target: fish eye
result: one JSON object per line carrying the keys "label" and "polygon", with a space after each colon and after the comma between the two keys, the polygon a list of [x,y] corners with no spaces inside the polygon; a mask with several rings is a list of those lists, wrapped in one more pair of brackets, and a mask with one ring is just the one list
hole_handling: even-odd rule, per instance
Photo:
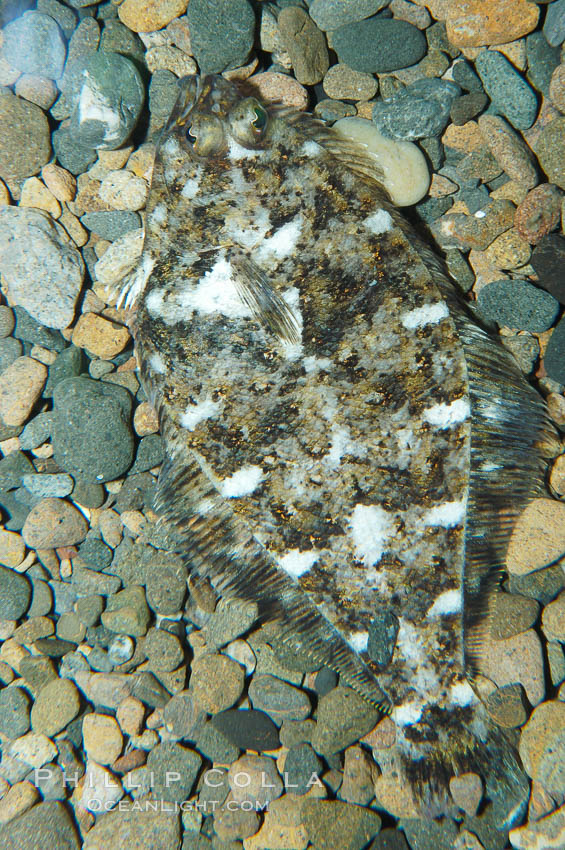
{"label": "fish eye", "polygon": [[192,124],[187,127],[185,132],[185,136],[189,144],[193,145],[196,141],[197,137],[193,130]]}
{"label": "fish eye", "polygon": [[222,123],[218,117],[214,115],[204,115],[200,114],[194,116],[193,120],[184,130],[184,136],[188,144],[196,156],[208,156],[218,154],[225,146],[225,137]]}
{"label": "fish eye", "polygon": [[255,117],[251,122],[255,129],[259,134],[263,132],[267,124],[267,120],[268,116],[266,111],[261,105],[257,104],[253,109]]}
{"label": "fish eye", "polygon": [[255,146],[263,137],[267,128],[269,116],[267,111],[259,101],[253,97],[249,97],[237,104],[230,112],[229,119],[232,134],[239,143],[249,146]]}

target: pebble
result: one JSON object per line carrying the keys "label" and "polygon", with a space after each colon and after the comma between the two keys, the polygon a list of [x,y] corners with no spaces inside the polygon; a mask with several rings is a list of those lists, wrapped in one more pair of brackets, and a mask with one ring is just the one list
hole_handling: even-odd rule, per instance
{"label": "pebble", "polygon": [[323,88],[329,98],[359,101],[368,101],[375,96],[378,88],[378,83],[374,76],[354,70],[344,63],[337,63],[328,70],[323,79]]}
{"label": "pebble", "polygon": [[56,84],[51,80],[45,77],[28,74],[23,74],[17,81],[14,89],[16,95],[40,107],[41,109],[46,110],[50,108],[56,99],[58,92]]}
{"label": "pebble", "polygon": [[53,392],[54,410],[52,437],[55,461],[76,479],[91,483],[97,483],[114,480],[122,475],[132,463],[134,446],[130,425],[131,397],[127,390],[117,386],[91,380],[82,376],[59,381]]}
{"label": "pebble", "polygon": [[109,172],[102,182],[99,192],[100,198],[110,206],[118,210],[138,210],[144,207],[146,202],[148,189],[147,184],[142,178],[135,175],[126,169]]}
{"label": "pebble", "polygon": [[181,644],[178,638],[174,635],[162,629],[151,628],[146,635],[144,643],[144,649],[153,670],[157,672],[161,671],[170,672],[174,670],[180,665],[184,658],[184,652]]}
{"label": "pebble", "polygon": [[127,232],[112,243],[95,265],[95,272],[97,280],[104,284],[114,284],[122,281],[126,274],[131,271],[139,258],[143,245],[143,238],[144,230],[140,229]]}
{"label": "pebble", "polygon": [[185,13],[188,0],[149,0],[125,0],[118,8],[118,15],[123,24],[130,30],[134,32],[151,32],[161,29],[174,19]]}
{"label": "pebble", "polygon": [[84,279],[84,265],[79,252],[69,243],[64,229],[42,210],[5,207],[0,209],[0,268],[13,303],[20,305],[36,320],[49,328],[66,328],[74,318],[75,306]]}
{"label": "pebble", "polygon": [[72,492],[74,485],[73,479],[68,475],[62,473],[58,474],[37,474],[25,475],[22,479],[24,487],[31,493],[39,498],[50,497],[64,497],[68,495]]}
{"label": "pebble", "polygon": [[552,75],[549,86],[549,98],[557,109],[562,112],[565,112],[565,64],[563,63],[558,65]]}
{"label": "pebble", "polygon": [[142,79],[133,62],[118,53],[100,51],[90,56],[73,82],[73,108],[70,118],[69,132],[71,137],[78,145],[88,149],[115,149],[121,146],[131,134],[138,120],[144,103],[145,93]]}
{"label": "pebble", "polygon": [[4,530],[0,530],[0,564],[10,568],[18,567],[24,559],[25,555],[25,544],[21,536],[16,533]]}
{"label": "pebble", "polygon": [[51,549],[59,547],[70,546],[83,540],[87,531],[87,524],[83,514],[70,503],[58,498],[49,497],[43,499],[32,508],[27,517],[22,532],[26,545],[33,549]]}
{"label": "pebble", "polygon": [[211,649],[217,649],[225,645],[250,629],[257,618],[258,614],[257,606],[253,603],[241,602],[223,599],[219,603],[202,630],[202,634],[206,642],[207,647]]}
{"label": "pebble", "polygon": [[[346,749],[344,759],[344,766],[343,781],[339,791],[340,798],[346,802],[358,805],[368,805],[374,796],[374,780],[378,772],[375,763],[361,746],[353,746]],[[288,761],[288,756],[285,768]]]}
{"label": "pebble", "polygon": [[255,811],[233,806],[233,798],[231,793],[225,802],[214,814],[214,830],[222,848],[226,847],[241,846],[241,842],[236,839],[247,839],[258,831],[260,823],[259,815]]}
{"label": "pebble", "polygon": [[210,722],[214,729],[226,736],[231,742],[241,749],[249,749],[257,751],[268,751],[277,749],[280,745],[278,729],[269,716],[262,711],[230,709],[213,716]]}
{"label": "pebble", "polygon": [[322,771],[322,762],[308,743],[304,742],[290,747],[284,762],[284,776],[286,789],[294,794],[303,795],[307,793],[315,783]]}
{"label": "pebble", "polygon": [[549,181],[558,185],[561,189],[565,189],[565,171],[563,167],[563,140],[565,136],[565,117],[557,117],[543,128],[534,145],[535,152],[541,167],[547,176]]}
{"label": "pebble", "polygon": [[0,339],[3,339],[10,336],[10,335],[14,329],[15,323],[14,313],[10,308],[4,305],[0,305]]}
{"label": "pebble", "polygon": [[392,140],[384,136],[371,122],[361,118],[347,117],[336,122],[334,129],[341,134],[360,143],[375,160],[377,167],[383,172],[382,182],[394,203],[399,206],[407,206],[416,203],[423,198],[428,190],[430,179],[429,170],[424,155],[415,144],[402,140]]}
{"label": "pebble", "polygon": [[147,759],[147,767],[153,774],[152,795],[156,798],[171,802],[181,803],[189,797],[202,763],[201,757],[194,751],[173,742],[159,743],[149,753]]}
{"label": "pebble", "polygon": [[74,176],[65,169],[53,163],[49,163],[42,168],[41,177],[43,181],[55,197],[61,202],[68,202],[74,199],[76,192],[76,180]]}
{"label": "pebble", "polygon": [[173,738],[196,740],[198,749],[201,749],[198,742],[198,734],[202,727],[205,718],[205,714],[194,697],[192,690],[186,690],[175,694],[166,705],[163,710],[163,719],[165,728]]}
{"label": "pebble", "polygon": [[536,498],[530,503],[517,520],[509,545],[506,558],[506,566],[509,573],[518,576],[522,576],[546,566],[561,557],[565,551],[565,505],[548,498]]}
{"label": "pebble", "polygon": [[29,616],[20,626],[16,628],[13,634],[13,638],[22,645],[30,645],[39,639],[53,635],[54,631],[54,625],[52,620],[48,617],[36,616],[33,617]]}
{"label": "pebble", "polygon": [[101,621],[104,626],[111,631],[136,637],[140,637],[146,634],[150,617],[150,613],[146,602],[144,588],[136,585],[132,585],[108,598],[106,610],[101,614]]}
{"label": "pebble", "polygon": [[30,714],[29,698],[26,692],[20,687],[15,686],[11,687],[4,687],[0,692],[0,733],[8,738],[13,739],[21,737],[29,730],[30,724],[29,714]]}
{"label": "pebble", "polygon": [[545,183],[530,191],[524,200],[518,205],[515,216],[515,227],[520,236],[531,244],[536,245],[549,233],[558,227],[561,214],[561,194],[555,185]]}
{"label": "pebble", "polygon": [[558,234],[547,234],[539,243],[532,254],[531,263],[539,279],[539,284],[557,298],[561,304],[565,304],[565,284],[562,273],[563,263],[565,259],[565,239]]}
{"label": "pebble", "polygon": [[528,629],[534,625],[538,618],[539,612],[539,605],[535,600],[520,595],[503,592],[499,592],[496,597],[495,611],[491,622],[490,633],[491,637],[496,640],[511,637]]}
{"label": "pebble", "polygon": [[314,115],[325,122],[330,125],[337,121],[341,120],[346,117],[355,115],[355,109],[353,105],[330,99],[325,99],[318,102],[314,109]]}
{"label": "pebble", "polygon": [[360,21],[373,15],[387,4],[386,0],[357,0],[353,3],[344,4],[341,0],[313,0],[309,9],[309,14],[321,30],[328,31],[335,30],[347,24]]}
{"label": "pebble", "polygon": [[21,356],[22,352],[22,346],[19,340],[15,339],[12,337],[8,337],[4,339],[0,339],[0,374]]}
{"label": "pebble", "polygon": [[513,66],[499,51],[485,51],[480,52],[475,62],[475,66],[494,107],[517,129],[523,130],[531,127],[535,120],[538,109],[537,97],[534,91]]}
{"label": "pebble", "polygon": [[0,376],[0,416],[6,425],[22,425],[27,419],[42,391],[47,377],[47,370],[44,365],[29,357],[23,356],[18,358],[4,370]]}
{"label": "pebble", "polygon": [[92,354],[105,360],[110,360],[123,351],[130,341],[129,331],[123,326],[102,317],[94,313],[89,312],[81,315],[73,331],[72,342],[78,348],[84,348]]}
{"label": "pebble", "polygon": [[[488,319],[504,326],[534,333],[541,333],[553,326],[559,312],[559,303],[554,297],[525,280],[514,279],[494,281],[481,288],[477,299],[481,313]],[[489,253],[498,240],[496,240],[487,251],[488,257],[496,263],[495,258]]]}
{"label": "pebble", "polygon": [[17,818],[32,807],[36,803],[39,798],[38,791],[31,782],[24,780],[11,786],[4,796],[0,800],[0,824],[5,824]]}
{"label": "pebble", "polygon": [[150,71],[154,73],[158,70],[166,70],[171,72],[177,77],[195,74],[197,70],[196,64],[192,58],[188,56],[181,50],[170,45],[164,45],[151,48],[145,53],[145,61]]}
{"label": "pebble", "polygon": [[565,807],[561,807],[536,822],[530,821],[527,825],[511,830],[509,836],[512,847],[522,850],[549,850],[549,848],[560,848],[565,846]]}
{"label": "pebble", "polygon": [[163,461],[164,457],[164,446],[161,436],[157,434],[153,434],[142,438],[138,445],[134,464],[131,469],[131,474],[140,474],[160,465]]}
{"label": "pebble", "polygon": [[505,199],[491,202],[478,216],[476,213],[472,216],[461,213],[448,213],[434,222],[431,228],[432,232],[442,248],[471,248],[483,251],[501,234],[513,226],[515,208],[513,204]]}
{"label": "pebble", "polygon": [[120,780],[111,772],[104,767],[90,760],[87,765],[83,783],[80,789],[80,803],[81,807],[94,813],[110,810],[125,794]]}
{"label": "pebble", "polygon": [[[416,818],[402,818],[400,825],[406,834],[411,850],[451,850],[454,846],[454,841],[457,835],[457,829],[453,821],[449,818],[444,818],[441,822]],[[497,850],[493,845],[489,850]]]}
{"label": "pebble", "polygon": [[61,76],[66,56],[66,44],[60,28],[54,19],[48,15],[38,11],[28,11],[5,26],[3,33],[4,39],[2,49],[4,57],[12,66],[25,73],[49,78],[55,80]]}
{"label": "pebble", "polygon": [[374,17],[367,20],[345,25],[332,32],[332,47],[336,52],[340,61],[357,71],[368,73],[385,73],[414,65],[425,55],[427,47],[425,38],[419,29],[405,21],[378,17]]}
{"label": "pebble", "polygon": [[232,798],[239,804],[250,804],[254,807],[262,808],[269,805],[271,801],[281,796],[284,787],[283,782],[277,771],[275,760],[269,757],[246,754],[230,765],[227,776]]}
{"label": "pebble", "polygon": [[535,708],[527,723],[522,730],[519,748],[520,755],[524,768],[529,776],[542,784],[547,792],[552,795],[561,795],[565,784],[565,737],[562,732],[565,725],[565,703],[558,701],[548,701]]}
{"label": "pebble", "polygon": [[85,836],[83,846],[84,850],[99,850],[99,848],[112,846],[115,842],[117,835],[127,836],[128,847],[132,850],[142,850],[149,847],[153,850],[169,850],[174,847],[180,847],[181,836],[179,815],[165,810],[156,810],[149,808],[143,811],[143,817],[139,816],[139,806],[135,809],[135,803],[127,805],[124,800],[120,805],[119,810],[115,810],[97,817],[94,826]]}
{"label": "pebble", "polygon": [[29,177],[22,186],[20,202],[19,207],[31,207],[43,210],[48,213],[54,218],[59,218],[62,212],[60,204],[45,185],[36,177]]}
{"label": "pebble", "polygon": [[302,691],[288,683],[269,674],[259,674],[254,677],[249,686],[249,697],[254,708],[266,712],[278,726],[289,720],[305,720],[311,712],[311,706],[307,695]]}
{"label": "pebble", "polygon": [[557,598],[544,608],[542,616],[542,628],[548,640],[558,641],[565,644],[565,593],[561,593]]}
{"label": "pebble", "polygon": [[196,700],[205,711],[214,715],[224,711],[234,705],[242,694],[244,685],[245,672],[241,666],[230,658],[224,655],[214,654],[206,654],[194,659],[191,666],[191,675],[190,684]]}
{"label": "pebble", "polygon": [[291,5],[281,10],[278,16],[278,30],[285,48],[289,55],[295,76],[299,83],[306,85],[313,85],[321,81],[329,66],[329,59],[326,39],[307,12],[298,6]]}
{"label": "pebble", "polygon": [[475,816],[479,808],[483,795],[483,788],[480,776],[475,773],[466,772],[451,778],[449,783],[449,787],[452,798],[456,805],[466,813],[471,816]]}
{"label": "pebble", "polygon": [[60,658],[76,649],[76,644],[69,641],[58,638],[40,638],[35,641],[35,648],[40,652],[52,658]]}
{"label": "pebble", "polygon": [[80,558],[84,561],[88,568],[96,571],[105,569],[111,564],[113,556],[112,550],[103,541],[96,537],[89,534],[84,542],[80,544],[79,551]]}
{"label": "pebble", "polygon": [[187,12],[187,23],[190,31],[191,47],[201,73],[218,73],[244,65],[253,46],[255,25],[255,19],[253,11],[247,0],[231,0],[228,8],[222,0],[191,0]]}
{"label": "pebble", "polygon": [[37,173],[50,158],[51,152],[49,127],[43,111],[37,106],[12,94],[7,88],[0,92],[0,120],[3,130],[0,146],[0,177],[9,180],[18,180]]}
{"label": "pebble", "polygon": [[10,753],[13,757],[25,762],[29,767],[38,768],[51,761],[57,756],[57,748],[53,742],[45,735],[41,733],[29,732],[16,740],[11,744]]}
{"label": "pebble", "polygon": [[57,836],[57,845],[63,850],[79,850],[80,846],[71,817],[64,806],[60,802],[49,801],[38,802],[10,823],[0,828],[0,844],[7,850],[31,850],[36,847],[44,847],[53,842],[53,836]]}
{"label": "pebble", "polygon": [[458,47],[476,47],[486,45],[498,45],[514,41],[531,32],[536,26],[539,15],[539,8],[525,0],[497,0],[495,6],[488,0],[451,0],[446,8],[447,12],[446,20],[447,36],[450,42]]}
{"label": "pebble", "polygon": [[543,32],[532,32],[526,39],[527,73],[528,79],[537,91],[542,92],[545,96],[549,95],[552,101],[550,83],[551,77],[560,61],[560,53],[559,48],[549,46]]}
{"label": "pebble", "polygon": [[519,683],[512,683],[496,689],[489,694],[485,702],[488,713],[498,725],[504,728],[515,728],[523,725],[528,717],[528,707],[524,689]]}
{"label": "pebble", "polygon": [[113,716],[96,713],[92,713],[84,716],[82,720],[82,727],[83,745],[88,759],[104,765],[110,765],[120,756],[123,746],[123,736],[117,721]]}
{"label": "pebble", "polygon": [[495,642],[489,640],[484,653],[484,666],[481,672],[493,681],[500,687],[510,684],[519,683],[523,686],[529,701],[532,705],[536,705],[544,699],[545,691],[542,648],[539,637],[533,628],[509,638],[500,639]]}
{"label": "pebble", "polygon": [[548,8],[543,28],[544,35],[547,41],[550,46],[557,46],[561,45],[565,38],[565,4],[564,0],[558,0]]}
{"label": "pebble", "polygon": [[58,678],[50,681],[38,692],[31,710],[31,725],[34,732],[51,737],[62,731],[78,715],[80,708],[80,696],[74,683],[69,679],[62,679]]}
{"label": "pebble", "polygon": [[451,121],[456,125],[463,125],[478,115],[487,106],[488,100],[487,96],[482,92],[471,92],[456,98],[451,105],[450,114]]}
{"label": "pebble", "polygon": [[372,729],[375,725],[379,716],[377,711],[360,697],[352,689],[340,686],[335,688],[319,700],[318,705],[317,724],[312,743],[315,750],[320,754],[325,755],[337,752],[352,744]]}
{"label": "pebble", "polygon": [[330,801],[308,798],[302,804],[302,820],[308,835],[316,850],[334,850],[338,847],[342,850],[362,850],[367,844],[380,830],[381,819],[376,812],[336,800]]}

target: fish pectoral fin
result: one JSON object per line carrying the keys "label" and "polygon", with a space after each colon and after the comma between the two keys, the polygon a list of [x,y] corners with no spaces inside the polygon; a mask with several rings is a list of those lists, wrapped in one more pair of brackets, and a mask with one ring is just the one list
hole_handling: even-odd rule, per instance
{"label": "fish pectoral fin", "polygon": [[275,289],[264,272],[251,258],[241,251],[234,250],[227,255],[234,271],[234,283],[241,298],[258,322],[273,333],[283,342],[294,344],[299,343],[301,336],[299,324],[290,306]]}

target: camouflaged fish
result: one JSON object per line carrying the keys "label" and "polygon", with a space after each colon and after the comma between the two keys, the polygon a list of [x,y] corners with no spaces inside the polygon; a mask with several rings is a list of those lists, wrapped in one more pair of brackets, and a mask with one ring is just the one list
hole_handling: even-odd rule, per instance
{"label": "camouflaged fish", "polygon": [[[519,767],[492,727],[471,683],[481,668],[481,651],[513,521],[530,499],[543,491],[544,457],[552,453],[553,434],[540,397],[525,382],[514,361],[466,312],[437,257],[393,207],[381,186],[375,163],[358,147],[307,115],[265,105],[220,77],[187,78],[159,146],[148,207],[144,250],[135,282],[124,294],[135,315],[132,321],[143,383],[158,413],[168,455],[161,473],[157,507],[182,537],[186,563],[225,596],[255,601],[263,620],[277,622],[280,643],[338,672],[343,682],[396,721],[398,769],[415,787],[423,815],[448,811],[446,790],[450,775],[496,760],[501,779],[513,783]],[[388,655],[373,636],[384,628],[393,637]]]}

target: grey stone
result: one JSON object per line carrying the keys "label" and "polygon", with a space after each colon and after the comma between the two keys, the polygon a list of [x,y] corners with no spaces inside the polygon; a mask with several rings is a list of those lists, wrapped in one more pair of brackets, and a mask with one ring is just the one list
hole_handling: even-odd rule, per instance
{"label": "grey stone", "polygon": [[238,758],[240,751],[239,747],[234,744],[226,734],[219,730],[210,722],[200,725],[195,734],[195,747],[201,754],[214,763],[223,764],[231,764]]}
{"label": "grey stone", "polygon": [[547,96],[549,95],[549,84],[554,70],[560,62],[560,49],[556,46],[550,46],[542,32],[538,31],[529,34],[526,39],[527,77],[530,83],[540,92]]}
{"label": "grey stone", "polygon": [[314,784],[313,777],[321,775],[322,769],[322,763],[312,748],[307,742],[290,748],[287,754],[284,765],[284,774],[286,790],[289,793],[294,793],[300,795],[306,794]]}
{"label": "grey stone", "polygon": [[553,380],[561,384],[565,384],[565,320],[562,318],[554,330],[547,345],[544,358],[544,365],[547,375]]}
{"label": "grey stone", "polygon": [[228,6],[223,0],[191,0],[187,12],[187,19],[190,31],[192,49],[201,73],[217,73],[244,65],[253,46],[255,26],[255,18],[253,10],[247,0],[231,0]]}
{"label": "grey stone", "polygon": [[325,31],[338,29],[344,25],[360,21],[373,15],[388,4],[389,0],[357,0],[353,2],[345,3],[341,0],[313,0],[309,7],[309,13],[320,29]]}
{"label": "grey stone", "polygon": [[342,850],[361,850],[366,847],[368,843],[380,830],[381,820],[378,814],[370,809],[335,800],[330,801],[310,798],[303,801],[301,806],[302,812],[302,821],[316,850],[334,850],[338,847]]}
{"label": "grey stone", "polygon": [[452,81],[435,79],[420,79],[395,94],[392,99],[386,102],[378,101],[375,105],[372,115],[374,123],[386,137],[410,140],[437,135],[442,132],[449,120],[452,104],[461,92],[459,86]]}
{"label": "grey stone", "polygon": [[40,107],[17,97],[8,88],[1,88],[0,93],[0,125],[2,129],[0,136],[0,178],[7,180],[19,180],[38,173],[43,166],[49,161],[51,154],[50,129],[46,118]]}
{"label": "grey stone", "polygon": [[32,771],[32,779],[45,801],[64,800],[66,796],[65,778],[62,769],[56,764],[50,763],[43,766],[41,771]]}
{"label": "grey stone", "polygon": [[498,51],[482,50],[476,59],[475,65],[483,83],[484,87],[492,102],[494,109],[505,117],[517,129],[523,130],[531,127],[536,117],[538,109],[538,102],[535,92],[508,60]]}
{"label": "grey stone", "polygon": [[310,701],[304,692],[290,684],[271,675],[265,674],[260,674],[253,677],[249,686],[249,697],[254,708],[261,710],[268,714],[278,726],[285,720],[303,720],[307,718],[311,711]]}
{"label": "grey stone", "polygon": [[15,337],[25,342],[44,347],[56,352],[61,352],[66,346],[66,341],[59,331],[45,326],[33,317],[22,306],[15,306],[14,311],[16,322],[15,328],[13,333]]}
{"label": "grey stone", "polygon": [[9,24],[4,30],[3,54],[8,63],[22,72],[51,79],[58,79],[62,73],[66,55],[66,46],[64,37],[58,23],[49,15],[39,11],[30,11]]}
{"label": "grey stone", "polygon": [[84,276],[84,265],[80,253],[69,241],[64,229],[46,213],[37,209],[17,207],[5,207],[0,210],[0,269],[13,301],[25,309],[34,319],[50,328],[65,328],[73,321],[76,302],[81,289]]}
{"label": "grey stone", "polygon": [[176,614],[181,610],[187,591],[186,579],[187,575],[186,568],[179,556],[162,554],[151,548],[146,569],[146,595],[149,606],[157,613],[164,616]]}
{"label": "grey stone", "polygon": [[70,135],[78,144],[86,148],[105,149],[114,149],[120,147],[127,139],[138,121],[144,101],[145,95],[142,79],[134,64],[127,58],[116,53],[99,51],[88,58],[80,74],[74,84],[74,99],[69,128]]}
{"label": "grey stone", "polygon": [[100,237],[109,241],[113,241],[128,232],[141,227],[141,219],[138,213],[127,210],[104,210],[85,213],[80,219],[81,223],[89,230],[95,233]]}
{"label": "grey stone", "polygon": [[0,308],[0,338],[4,338],[9,337],[13,330],[15,325],[15,317],[13,312],[7,305],[2,305]]}
{"label": "grey stone", "polygon": [[550,233],[541,240],[534,250],[531,259],[531,264],[539,278],[539,284],[556,298],[560,303],[565,305],[565,283],[563,272],[565,261],[565,240],[560,234]]}
{"label": "grey stone", "polygon": [[71,476],[63,473],[56,474],[42,474],[36,473],[23,476],[23,485],[31,494],[40,498],[55,497],[63,497],[68,495],[73,491],[74,482]]}
{"label": "grey stone", "polygon": [[0,490],[10,490],[21,486],[23,476],[35,472],[34,468],[26,455],[22,452],[12,452],[0,460]]}
{"label": "grey stone", "polygon": [[346,25],[333,32],[333,48],[336,52],[340,61],[345,63],[355,70],[370,73],[385,73],[414,65],[425,55],[427,47],[425,37],[416,27],[404,21],[379,17],[373,17],[368,20]]}
{"label": "grey stone", "polygon": [[54,418],[52,434],[55,461],[77,479],[93,484],[116,479],[130,467],[133,457],[133,437],[130,424],[132,401],[128,391],[116,385],[98,382],[82,377],[64,379],[57,384],[53,392],[54,408]]}
{"label": "grey stone", "polygon": [[39,803],[9,823],[0,827],[0,846],[5,850],[30,850],[38,848],[53,846],[55,836],[57,850],[80,850],[81,845],[78,839],[71,817],[64,806],[60,802],[50,801]]}
{"label": "grey stone", "polygon": [[0,733],[11,739],[17,738],[23,735],[28,731],[30,724],[30,701],[26,692],[20,687],[15,686],[11,687],[6,687],[0,690]]}
{"label": "grey stone", "polygon": [[458,831],[454,821],[446,817],[439,822],[429,819],[412,819],[404,818],[400,820],[399,824],[405,833],[412,850],[451,850]]}
{"label": "grey stone", "polygon": [[0,339],[0,373],[9,367],[16,359],[22,355],[22,346],[19,340],[12,337],[8,337],[6,338]]}
{"label": "grey stone", "polygon": [[68,126],[60,126],[53,134],[52,139],[53,147],[58,161],[61,166],[75,175],[81,174],[96,160],[97,154],[94,149],[78,144],[70,134]]}
{"label": "grey stone", "polygon": [[145,472],[161,464],[164,458],[164,447],[162,439],[159,434],[153,434],[142,437],[138,445],[135,461],[131,469],[131,474],[137,474]]}
{"label": "grey stone", "polygon": [[52,414],[48,411],[39,414],[27,423],[20,435],[20,445],[23,450],[31,450],[36,448],[49,439],[51,433],[52,419]]}
{"label": "grey stone", "polygon": [[318,705],[317,726],[313,737],[312,744],[315,750],[322,755],[330,755],[344,749],[374,728],[380,715],[377,710],[362,699],[356,692],[349,688],[340,686],[334,689],[320,699]]}
{"label": "grey stone", "polygon": [[100,594],[103,596],[111,596],[118,591],[122,583],[120,578],[116,576],[99,573],[75,564],[73,568],[73,572],[71,580],[75,594],[85,595]]}
{"label": "grey stone", "polygon": [[174,74],[170,71],[165,69],[158,69],[152,76],[149,86],[150,135],[153,135],[162,129],[172,110],[177,99],[179,90],[178,85],[178,80]]}
{"label": "grey stone", "polygon": [[6,530],[15,531],[20,531],[29,512],[29,508],[17,500],[12,493],[4,493],[0,491],[0,507],[2,510],[2,520]]}
{"label": "grey stone", "polygon": [[[136,61],[141,62],[144,60],[145,48],[141,40],[137,34],[133,32],[118,20],[107,20],[102,31],[99,46],[101,51],[118,53]],[[114,9],[117,7],[111,4]]]}
{"label": "grey stone", "polygon": [[561,45],[565,38],[565,0],[556,0],[556,2],[551,3],[548,8],[543,28],[544,35],[549,45],[555,47]]}
{"label": "grey stone", "polygon": [[454,64],[452,70],[452,79],[464,90],[470,92],[483,92],[483,86],[481,80],[466,60],[462,59]]}
{"label": "grey stone", "polygon": [[262,711],[230,709],[213,716],[210,722],[213,727],[223,734],[236,746],[241,749],[251,749],[258,752],[276,749],[280,746],[279,736],[277,728],[269,716]]}
{"label": "grey stone", "polygon": [[32,584],[32,597],[31,604],[27,613],[28,617],[44,616],[50,612],[53,606],[53,596],[50,588],[46,581],[34,578],[31,578]]}
{"label": "grey stone", "polygon": [[79,554],[89,569],[96,571],[102,570],[111,564],[113,556],[113,551],[99,538],[90,533],[79,547]]}
{"label": "grey stone", "polygon": [[66,378],[76,377],[81,373],[84,357],[82,350],[72,345],[60,352],[56,360],[49,368],[49,372],[47,382],[43,393],[46,398],[50,398],[57,383]]}
{"label": "grey stone", "polygon": [[38,12],[42,12],[48,15],[56,21],[63,32],[64,36],[68,39],[70,38],[77,25],[77,16],[75,12],[67,6],[57,0],[37,0],[36,8]]}
{"label": "grey stone", "polygon": [[478,304],[480,312],[488,319],[497,323],[511,328],[538,333],[548,330],[553,324],[559,312],[559,302],[551,295],[543,290],[539,289],[527,281],[515,279],[494,281],[481,288],[478,297]]}
{"label": "grey stone", "polygon": [[[189,797],[203,760],[197,753],[176,743],[160,743],[150,751],[147,760],[147,768],[153,772],[153,780],[152,793],[156,798],[171,802],[181,803]],[[167,773],[170,774],[178,772],[178,781],[167,780]]]}
{"label": "grey stone", "polygon": [[131,585],[109,598],[105,611],[101,616],[102,624],[111,631],[136,637],[145,636],[150,617],[150,613],[146,603],[144,590],[141,586]]}
{"label": "grey stone", "polygon": [[0,566],[0,619],[14,620],[18,620],[28,609],[31,597],[31,585],[26,576],[16,572],[16,571]]}

